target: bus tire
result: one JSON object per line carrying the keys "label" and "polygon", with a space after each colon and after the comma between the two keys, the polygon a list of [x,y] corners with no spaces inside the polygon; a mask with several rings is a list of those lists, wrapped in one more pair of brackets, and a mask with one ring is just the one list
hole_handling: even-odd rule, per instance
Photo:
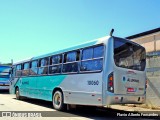
{"label": "bus tire", "polygon": [[21,100],[23,98],[20,96],[20,92],[18,86],[16,89],[16,98],[17,100]]}
{"label": "bus tire", "polygon": [[52,100],[53,105],[54,109],[59,110],[57,111],[61,111],[65,109],[64,99],[63,94],[61,91],[58,90],[54,92]]}

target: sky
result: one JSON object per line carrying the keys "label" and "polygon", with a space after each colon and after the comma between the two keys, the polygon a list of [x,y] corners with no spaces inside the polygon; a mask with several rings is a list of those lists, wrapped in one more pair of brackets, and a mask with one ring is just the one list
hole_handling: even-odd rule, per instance
{"label": "sky", "polygon": [[113,34],[118,37],[125,37],[160,27],[160,0],[0,0],[0,63],[9,63],[13,58],[14,63],[18,61],[24,60],[32,57],[41,55],[72,46],[98,38],[108,35],[113,27],[115,31]]}

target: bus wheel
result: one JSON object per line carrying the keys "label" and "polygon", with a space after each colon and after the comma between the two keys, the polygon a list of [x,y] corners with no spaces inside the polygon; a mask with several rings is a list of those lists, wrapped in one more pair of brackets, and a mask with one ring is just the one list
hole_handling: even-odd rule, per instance
{"label": "bus wheel", "polygon": [[58,90],[54,92],[52,101],[53,103],[53,107],[57,110],[61,111],[64,110],[65,106],[63,98],[63,95],[61,91]]}
{"label": "bus wheel", "polygon": [[21,100],[20,92],[18,86],[16,89],[16,98],[17,100]]}

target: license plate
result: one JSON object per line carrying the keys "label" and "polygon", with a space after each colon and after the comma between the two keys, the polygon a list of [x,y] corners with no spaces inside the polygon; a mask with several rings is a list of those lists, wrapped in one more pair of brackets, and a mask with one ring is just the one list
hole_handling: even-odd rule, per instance
{"label": "license plate", "polygon": [[127,88],[127,92],[135,92],[137,90],[134,88]]}

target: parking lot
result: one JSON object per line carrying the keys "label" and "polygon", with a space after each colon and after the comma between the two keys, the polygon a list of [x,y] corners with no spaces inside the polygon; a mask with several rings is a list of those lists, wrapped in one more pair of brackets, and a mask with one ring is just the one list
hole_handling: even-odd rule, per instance
{"label": "parking lot", "polygon": [[[70,120],[74,119],[78,120],[93,119],[107,119],[109,120],[114,118],[115,119],[150,119],[151,117],[127,116],[125,115],[128,114],[132,114],[137,115],[137,113],[132,113],[128,111],[126,111],[110,108],[104,108],[86,107],[78,107],[77,109],[69,110],[71,111],[60,112],[53,109],[52,104],[51,102],[43,101],[44,100],[31,99],[27,98],[23,100],[16,100],[15,95],[10,94],[6,91],[1,91],[0,94],[0,110],[2,115],[2,112],[12,112],[12,117],[16,117],[16,119],[21,119],[23,118],[24,120],[33,119],[39,119],[37,120],[44,119],[53,119],[54,116],[54,119],[65,119]],[[6,120],[11,119],[10,117],[5,116],[5,118]],[[1,116],[0,119],[4,119],[4,116],[0,115]],[[29,114],[31,116],[25,116]],[[34,113],[35,114],[30,114],[30,113]]]}

